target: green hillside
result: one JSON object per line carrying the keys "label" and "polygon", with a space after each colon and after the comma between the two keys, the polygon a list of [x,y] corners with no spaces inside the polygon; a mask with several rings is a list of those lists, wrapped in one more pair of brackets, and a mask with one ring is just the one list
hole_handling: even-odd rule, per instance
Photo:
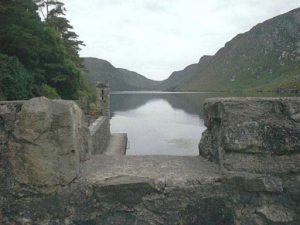
{"label": "green hillside", "polygon": [[115,68],[112,64],[104,60],[88,57],[90,58],[83,58],[83,63],[85,67],[86,71],[85,72],[88,80],[94,85],[97,81],[108,81],[113,91],[126,91],[149,90],[156,90],[158,85],[162,82],[151,80],[135,72],[124,69],[119,68]]}
{"label": "green hillside", "polygon": [[[246,33],[237,35],[234,39],[229,42],[213,56],[209,60],[201,61],[196,65],[192,66],[197,69],[192,70],[188,73],[183,73],[184,78],[181,78],[182,82],[170,88],[177,91],[225,91],[252,90],[275,91],[281,89],[300,90],[300,8],[299,8],[259,24]],[[173,79],[172,75],[165,83]]]}

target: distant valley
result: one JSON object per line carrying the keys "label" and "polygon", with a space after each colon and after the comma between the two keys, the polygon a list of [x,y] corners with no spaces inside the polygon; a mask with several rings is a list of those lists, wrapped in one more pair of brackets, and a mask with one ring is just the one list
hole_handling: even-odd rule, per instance
{"label": "distant valley", "polygon": [[150,90],[173,91],[233,91],[248,90],[257,91],[300,90],[300,7],[285,14],[281,15],[257,25],[247,32],[243,34],[238,35],[230,41],[213,56],[203,56],[198,63],[187,66],[184,70],[173,72],[169,78],[161,82],[151,80],[137,73],[123,69],[116,68],[106,61],[94,58],[84,58],[83,61],[87,71],[87,77],[92,82],[99,80],[110,81],[113,90],[123,91],[126,90]]}

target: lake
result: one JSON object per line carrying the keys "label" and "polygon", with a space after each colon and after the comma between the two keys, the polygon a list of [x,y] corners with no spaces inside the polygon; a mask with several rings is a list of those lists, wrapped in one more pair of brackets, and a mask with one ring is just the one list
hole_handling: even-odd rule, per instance
{"label": "lake", "polygon": [[[210,97],[227,96],[242,96],[245,94],[203,93],[178,93],[156,92],[113,92],[111,95],[111,111],[112,115],[111,124],[111,131],[114,133],[128,133],[128,146],[127,155],[184,155],[188,156],[199,155],[198,150],[198,144],[201,138],[201,134],[206,129],[203,119],[203,104],[205,100]],[[274,96],[273,92],[266,94],[259,94],[265,96]]]}

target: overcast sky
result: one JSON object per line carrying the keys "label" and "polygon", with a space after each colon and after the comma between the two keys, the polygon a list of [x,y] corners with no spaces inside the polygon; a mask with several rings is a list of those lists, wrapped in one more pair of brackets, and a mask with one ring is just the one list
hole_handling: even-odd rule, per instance
{"label": "overcast sky", "polygon": [[256,24],[300,6],[300,0],[64,0],[68,11],[67,16],[74,28],[86,45],[81,52],[81,56],[95,57],[107,60],[117,67],[124,68],[135,71],[152,79],[159,80],[167,78],[173,71],[180,70],[190,64],[198,62],[202,55],[212,55],[226,43],[239,33],[246,32]]}

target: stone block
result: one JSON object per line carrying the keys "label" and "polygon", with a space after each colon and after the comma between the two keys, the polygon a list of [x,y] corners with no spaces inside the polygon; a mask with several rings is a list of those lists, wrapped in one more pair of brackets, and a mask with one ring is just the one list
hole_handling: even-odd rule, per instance
{"label": "stone block", "polygon": [[10,143],[11,152],[10,153],[10,160],[15,179],[20,183],[32,186],[49,186],[66,185],[74,180],[79,174],[80,166],[80,162],[88,158],[90,153],[89,132],[82,112],[74,102],[58,100],[54,101],[49,100],[46,98],[42,97],[32,99],[23,104],[21,111],[17,115],[17,120],[15,124],[15,128],[13,134],[14,138]]}
{"label": "stone block", "polygon": [[[252,172],[250,171],[261,170],[265,174],[267,167],[272,167],[275,171],[281,170],[279,172],[298,171],[300,166],[299,156],[300,152],[300,126],[299,122],[300,104],[300,98],[218,98],[208,99],[204,106],[204,117],[207,128],[202,137],[199,147],[200,155],[223,166],[228,169]],[[271,158],[286,161],[284,156],[288,157],[292,160],[285,165],[277,161],[274,163]],[[281,168],[273,168],[278,162]]]}
{"label": "stone block", "polygon": [[283,187],[281,179],[277,177],[271,176],[264,176],[266,177],[262,177],[248,178],[247,177],[243,178],[243,186],[246,191],[253,192],[263,192],[278,193],[282,193],[283,191]]}
{"label": "stone block", "polygon": [[224,153],[222,160],[223,166],[226,170],[231,171],[240,171],[253,173],[266,174],[281,174],[296,173],[300,173],[300,154],[290,155],[285,155],[279,156],[268,154],[255,154],[233,153]]}
{"label": "stone block", "polygon": [[269,222],[278,224],[279,223],[286,223],[293,222],[296,216],[295,212],[287,208],[280,205],[276,205],[272,204],[273,205],[266,205],[262,207],[257,210],[257,213],[263,215]]}

